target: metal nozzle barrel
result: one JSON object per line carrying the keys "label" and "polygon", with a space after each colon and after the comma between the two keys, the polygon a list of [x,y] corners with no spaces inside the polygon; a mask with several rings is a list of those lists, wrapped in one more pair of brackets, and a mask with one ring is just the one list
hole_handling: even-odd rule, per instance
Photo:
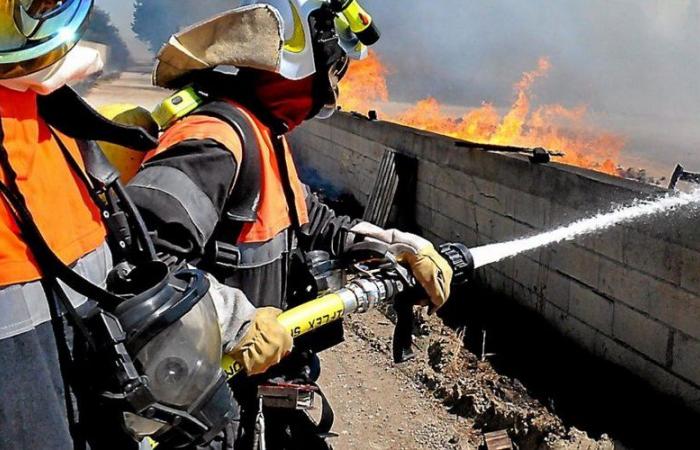
{"label": "metal nozzle barrel", "polygon": [[453,285],[461,285],[466,283],[471,279],[475,269],[474,260],[470,250],[464,245],[460,243],[448,243],[440,245],[439,252],[449,263],[453,270]]}

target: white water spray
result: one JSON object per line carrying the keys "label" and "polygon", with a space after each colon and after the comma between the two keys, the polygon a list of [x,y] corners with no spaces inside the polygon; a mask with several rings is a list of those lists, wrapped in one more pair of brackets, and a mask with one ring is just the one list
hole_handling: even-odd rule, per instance
{"label": "white water spray", "polygon": [[629,222],[644,217],[670,212],[686,206],[700,204],[700,188],[690,193],[671,193],[656,200],[638,201],[633,205],[625,207],[619,207],[608,213],[599,214],[541,234],[508,242],[492,244],[472,249],[471,250],[474,261],[475,268],[498,262],[525,252],[563,241],[568,241],[578,237],[601,231],[616,225]]}

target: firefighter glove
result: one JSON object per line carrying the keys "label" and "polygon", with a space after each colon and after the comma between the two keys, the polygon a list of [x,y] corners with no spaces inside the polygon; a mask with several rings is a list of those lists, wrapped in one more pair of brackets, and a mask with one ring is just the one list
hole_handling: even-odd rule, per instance
{"label": "firefighter glove", "polygon": [[448,262],[441,256],[430,242],[419,236],[392,229],[386,230],[366,222],[362,222],[351,228],[351,234],[363,236],[369,240],[374,240],[389,244],[390,251],[396,256],[397,261],[408,266],[416,279],[427,293],[430,303],[430,312],[433,313],[445,303],[449,297],[453,272]]}
{"label": "firefighter glove", "polygon": [[257,375],[265,372],[271,367],[277,364],[291,351],[293,344],[291,334],[276,320],[282,311],[276,308],[266,307],[258,309],[253,321],[245,335],[230,353],[231,357],[242,365],[248,375]]}

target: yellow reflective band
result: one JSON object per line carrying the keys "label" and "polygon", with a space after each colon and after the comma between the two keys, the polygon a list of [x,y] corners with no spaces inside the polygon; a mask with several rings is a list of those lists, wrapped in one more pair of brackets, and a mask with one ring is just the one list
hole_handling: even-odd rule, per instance
{"label": "yellow reflective band", "polygon": [[290,2],[294,23],[294,33],[290,40],[286,41],[284,45],[284,50],[294,53],[300,53],[304,51],[306,47],[306,37],[302,20],[296,7]]}
{"label": "yellow reflective band", "polygon": [[150,445],[150,449],[152,450],[158,447],[159,443],[151,438],[149,437],[148,437],[144,440]]}
{"label": "yellow reflective band", "polygon": [[356,34],[365,31],[372,23],[372,17],[362,7],[357,0],[352,0],[343,11],[343,15],[347,20],[350,25],[351,30]]}

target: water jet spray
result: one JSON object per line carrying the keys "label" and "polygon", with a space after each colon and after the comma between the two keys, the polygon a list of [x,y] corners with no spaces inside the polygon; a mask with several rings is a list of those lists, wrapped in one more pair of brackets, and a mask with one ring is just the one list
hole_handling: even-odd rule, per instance
{"label": "water jet spray", "polygon": [[631,205],[618,207],[609,212],[595,215],[557,228],[553,230],[528,237],[501,243],[495,243],[471,249],[475,269],[530,251],[553,244],[565,241],[570,241],[583,236],[599,232],[617,225],[634,221],[642,218],[670,212],[683,207],[700,204],[700,189],[688,193],[672,192],[657,199],[637,201]]}
{"label": "water jet spray", "polygon": [[[392,301],[398,317],[394,337],[394,358],[398,363],[412,358],[412,308],[416,301],[425,296],[419,285],[407,269],[399,265],[385,244],[365,242],[355,245],[348,253],[340,265],[349,268],[350,282],[344,279],[325,284],[343,287],[281,314],[278,319],[294,338],[299,337],[338,320],[351,313],[364,313],[385,302]],[[624,206],[530,237],[468,249],[465,245],[458,243],[441,244],[439,251],[447,259],[454,271],[453,284],[463,284],[472,279],[474,271],[480,268],[535,249],[598,232],[613,226],[691,206],[696,208],[700,203],[700,189],[687,193],[670,193],[657,199],[638,201],[628,206]],[[222,363],[225,371],[231,378],[241,371],[241,365],[226,356]],[[335,273],[327,276],[339,275]]]}

